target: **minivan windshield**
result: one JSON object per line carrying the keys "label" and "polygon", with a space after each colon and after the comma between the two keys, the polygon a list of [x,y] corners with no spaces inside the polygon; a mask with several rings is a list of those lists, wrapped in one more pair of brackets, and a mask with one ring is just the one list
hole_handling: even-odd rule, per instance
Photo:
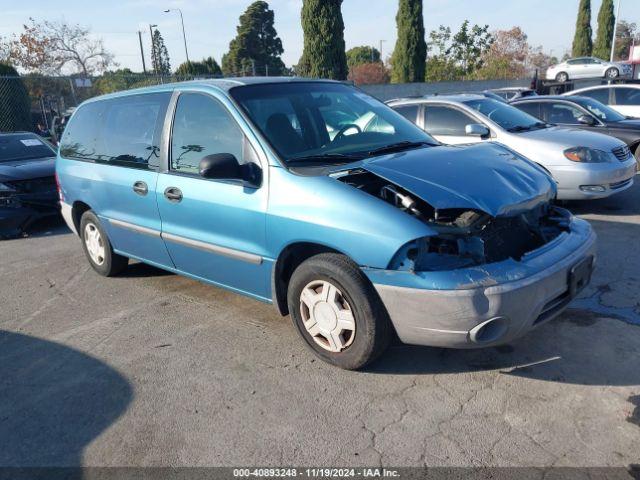
{"label": "minivan windshield", "polygon": [[18,134],[0,135],[0,163],[14,161],[31,160],[52,157],[56,155],[55,151],[43,140],[33,134],[27,133],[16,133]]}
{"label": "minivan windshield", "polygon": [[513,106],[491,99],[486,98],[464,101],[466,105],[476,110],[504,129],[510,132],[523,132],[547,127],[547,124]]}
{"label": "minivan windshield", "polygon": [[243,109],[288,166],[298,166],[346,163],[377,155],[439,144],[433,138],[386,105],[353,87],[341,83],[319,82],[288,82],[282,83],[248,85],[231,89],[230,94]]}

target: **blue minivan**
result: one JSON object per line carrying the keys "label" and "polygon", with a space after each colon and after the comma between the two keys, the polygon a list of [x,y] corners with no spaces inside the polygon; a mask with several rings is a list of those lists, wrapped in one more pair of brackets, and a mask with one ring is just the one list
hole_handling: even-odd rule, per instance
{"label": "blue minivan", "polygon": [[387,106],[350,85],[338,82],[289,78],[244,78],[178,83],[122,92],[89,100],[76,109],[63,136],[56,164],[63,216],[71,229],[79,235],[89,263],[101,276],[117,275],[134,259],[274,304],[282,315],[290,314],[302,338],[321,359],[347,369],[359,369],[382,353],[395,332],[404,343],[459,348],[492,346],[513,340],[560,313],[589,282],[595,258],[595,236],[589,224],[552,204],[557,188],[545,171],[520,155],[499,145],[444,146]]}

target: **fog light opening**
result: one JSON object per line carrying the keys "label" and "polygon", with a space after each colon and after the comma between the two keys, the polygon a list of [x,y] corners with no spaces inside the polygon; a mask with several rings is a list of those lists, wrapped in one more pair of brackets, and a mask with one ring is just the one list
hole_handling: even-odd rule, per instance
{"label": "fog light opening", "polygon": [[471,342],[479,344],[486,344],[495,342],[501,339],[507,333],[509,321],[507,317],[495,317],[480,324],[473,328],[469,333]]}
{"label": "fog light opening", "polygon": [[606,187],[601,185],[582,185],[581,187],[580,185],[580,190],[585,192],[592,193],[602,193],[606,191]]}

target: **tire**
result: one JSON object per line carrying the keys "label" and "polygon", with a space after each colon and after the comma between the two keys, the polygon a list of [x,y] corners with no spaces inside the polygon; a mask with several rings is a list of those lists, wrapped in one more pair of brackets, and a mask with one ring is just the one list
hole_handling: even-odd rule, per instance
{"label": "tire", "polygon": [[561,72],[556,75],[556,81],[560,83],[564,83],[568,81],[569,78],[567,73],[563,72]]}
{"label": "tire", "polygon": [[610,67],[605,73],[605,78],[610,79],[615,79],[619,77],[619,71],[617,68],[613,67]]}
{"label": "tire", "polygon": [[80,236],[85,254],[92,268],[98,273],[103,276],[108,277],[114,276],[122,272],[128,266],[128,258],[114,253],[108,237],[97,216],[90,209],[82,215],[80,225]]}
{"label": "tire", "polygon": [[[343,255],[328,253],[311,257],[298,266],[290,279],[287,295],[289,310],[296,329],[313,352],[324,361],[347,370],[357,370],[368,364],[380,356],[387,347],[393,335],[393,331],[386,310],[373,286],[356,264]],[[347,316],[346,325],[350,315],[353,320],[353,329],[346,328],[339,333],[339,341],[331,341],[334,335],[326,336],[313,331],[324,328],[325,335],[329,325],[337,325],[336,329],[341,329],[340,323],[336,319]],[[309,292],[317,292],[318,297],[329,301],[319,300],[309,309]],[[331,349],[341,344],[338,351]],[[340,312],[334,311],[336,306]],[[331,285],[336,291],[331,291]]]}
{"label": "tire", "polygon": [[638,164],[637,167],[637,172],[640,172],[640,143],[635,149],[634,155]]}

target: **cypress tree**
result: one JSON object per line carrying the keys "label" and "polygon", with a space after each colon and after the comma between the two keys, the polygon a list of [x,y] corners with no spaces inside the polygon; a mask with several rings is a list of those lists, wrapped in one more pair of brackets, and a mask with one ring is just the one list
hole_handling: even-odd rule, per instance
{"label": "cypress tree", "polygon": [[572,56],[575,57],[591,56],[593,48],[592,39],[591,16],[591,0],[580,0],[579,8],[576,25],[576,30],[573,42],[572,51]]}
{"label": "cypress tree", "polygon": [[426,55],[425,28],[424,30],[422,0],[400,0],[396,20],[398,37],[392,57],[392,83],[423,82],[425,78]]}
{"label": "cypress tree", "polygon": [[593,56],[603,59],[608,60],[610,57],[612,43],[612,39],[615,22],[614,5],[613,0],[603,0],[598,16],[598,26],[597,35],[593,51]]}
{"label": "cypress tree", "polygon": [[6,64],[0,63],[0,131],[32,131],[31,112],[31,105],[28,92],[22,80],[19,76],[17,71],[11,66]]}
{"label": "cypress tree", "polygon": [[240,17],[236,37],[229,43],[229,52],[222,57],[222,70],[225,75],[240,75],[244,74],[269,75],[282,75],[285,71],[285,66],[280,57],[284,51],[281,40],[278,36],[274,26],[274,11],[270,10],[267,2],[259,0],[252,3]]}
{"label": "cypress tree", "polygon": [[297,74],[304,76],[342,80],[347,78],[348,70],[345,50],[344,31],[344,24],[341,11],[342,0],[303,0],[301,18],[304,37],[304,43],[303,54],[296,68]]}

